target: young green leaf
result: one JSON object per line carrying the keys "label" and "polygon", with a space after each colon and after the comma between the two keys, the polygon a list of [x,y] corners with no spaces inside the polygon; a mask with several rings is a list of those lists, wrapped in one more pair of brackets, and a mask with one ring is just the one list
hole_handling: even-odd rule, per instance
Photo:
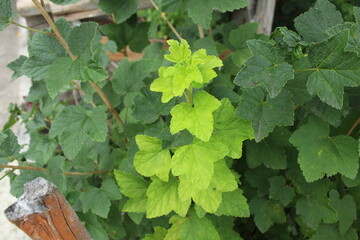
{"label": "young green leaf", "polygon": [[169,177],[170,168],[171,162],[171,156],[169,150],[162,150],[162,140],[154,137],[150,137],[145,135],[136,135],[136,142],[140,150],[136,154],[134,158],[134,166],[137,171],[144,176],[148,177],[155,176],[159,177],[163,181],[167,182]]}
{"label": "young green leaf", "polygon": [[226,156],[229,152],[228,148],[223,144],[214,140],[211,140],[207,142],[203,142],[198,140],[193,143],[194,144],[183,146],[177,149],[172,159],[171,167],[173,175],[176,176],[185,175],[192,184],[199,189],[206,189],[209,185],[214,173],[214,162],[219,160]]}
{"label": "young green leaf", "polygon": [[149,184],[148,182],[141,178],[121,171],[115,169],[114,172],[115,178],[122,194],[129,198],[130,198],[125,204],[122,210],[126,212],[146,212],[147,206],[147,198],[146,194]]}
{"label": "young green leaf", "polygon": [[146,234],[144,238],[141,240],[163,240],[165,237],[167,233],[167,229],[164,229],[166,228],[156,226],[155,228],[154,226],[154,233],[152,234]]}
{"label": "young green leaf", "polygon": [[80,148],[84,142],[88,137],[95,141],[101,142],[105,141],[107,134],[107,127],[106,120],[105,107],[101,106],[91,110],[87,110],[87,109],[79,105],[75,105],[73,106],[69,106],[63,109],[55,118],[52,124],[49,134],[50,137],[54,137],[59,136],[59,141],[62,146],[64,151],[68,158],[73,159],[77,154],[80,150]]}
{"label": "young green leaf", "polygon": [[29,58],[23,55],[20,55],[19,58],[12,62],[7,65],[7,67],[13,71],[12,78],[13,80],[23,75],[24,75],[22,68],[24,62]]}
{"label": "young green leaf", "polygon": [[183,239],[192,240],[220,240],[220,238],[217,231],[207,217],[199,218],[196,214],[194,210],[189,211],[189,216],[185,217],[181,217],[176,215],[171,217],[169,221],[172,225],[165,237],[164,240],[179,240]]}
{"label": "young green leaf", "polygon": [[224,143],[228,147],[230,151],[228,155],[233,158],[240,158],[242,155],[242,143],[247,139],[254,139],[254,133],[250,121],[247,121],[235,116],[235,110],[230,101],[226,98],[221,100],[221,106],[214,113],[214,129],[212,134],[212,138],[217,141]]}
{"label": "young green leaf", "polygon": [[342,234],[340,234],[338,229],[337,229],[336,225],[322,224],[321,224],[314,235],[309,239],[312,240],[352,240],[359,239],[355,228],[350,228],[346,233]]}
{"label": "young green leaf", "polygon": [[270,43],[260,40],[250,40],[246,42],[253,54],[252,58],[247,59],[244,66],[237,75],[233,83],[246,88],[253,88],[259,86],[264,86],[271,98],[276,97],[281,91],[287,81],[294,78],[294,72],[292,66],[286,62],[278,49]]}
{"label": "young green leaf", "polygon": [[170,54],[168,54],[164,55],[164,58],[172,62],[177,63],[182,63],[186,61],[191,56],[191,52],[190,47],[187,41],[182,39],[180,44],[178,41],[174,40],[171,39],[166,42],[169,44],[169,48]]}
{"label": "young green leaf", "polygon": [[293,124],[294,118],[294,105],[291,99],[292,95],[287,91],[283,90],[279,95],[274,98],[267,96],[262,89],[258,88],[252,89],[244,89],[241,98],[241,100],[236,113],[239,116],[243,119],[250,120],[255,133],[255,138],[256,142],[259,142],[266,137],[274,130],[275,126],[288,126]]}
{"label": "young green leaf", "polygon": [[174,211],[181,216],[185,216],[191,203],[190,200],[181,201],[179,198],[178,189],[179,182],[176,178],[172,177],[167,181],[169,182],[164,182],[159,179],[154,178],[152,183],[150,184],[146,194],[147,194],[148,198],[147,205],[147,217],[152,218],[164,215],[166,215],[172,211]]}
{"label": "young green leaf", "polygon": [[309,123],[304,125],[294,132],[289,141],[298,149],[299,153],[298,161],[306,181],[311,182],[321,178],[325,175],[330,176],[339,173],[353,179],[356,177],[359,167],[357,149],[357,141],[351,137],[341,135],[333,138],[329,137],[329,132],[330,130],[328,125],[319,119],[315,118],[310,118]]}
{"label": "young green leaf", "polygon": [[193,101],[194,107],[189,103],[183,103],[179,104],[172,108],[171,113],[172,117],[170,125],[170,130],[172,134],[178,133],[180,130],[186,129],[198,138],[206,142],[210,139],[213,129],[214,123],[213,112],[220,107],[221,103],[216,98],[204,91],[201,91],[196,93]]}
{"label": "young green leaf", "polygon": [[307,86],[308,91],[312,94],[317,94],[321,100],[325,102],[334,108],[341,109],[343,105],[343,95],[345,86],[351,87],[360,86],[360,59],[356,53],[348,52],[344,52],[344,49],[348,41],[349,35],[349,30],[347,29],[320,43],[314,44],[309,47],[309,60],[315,67],[315,71],[309,76]]}
{"label": "young green leaf", "polygon": [[13,2],[10,0],[2,0],[0,3],[0,31],[4,30],[12,21],[15,17],[15,12],[13,12],[11,4]]}
{"label": "young green leaf", "polygon": [[91,46],[94,40],[96,31],[97,31],[98,24],[94,22],[87,22],[83,23],[79,26],[73,28],[67,40],[70,50],[71,51],[73,55],[77,56],[80,61],[84,63],[88,62],[91,58],[93,54]]}

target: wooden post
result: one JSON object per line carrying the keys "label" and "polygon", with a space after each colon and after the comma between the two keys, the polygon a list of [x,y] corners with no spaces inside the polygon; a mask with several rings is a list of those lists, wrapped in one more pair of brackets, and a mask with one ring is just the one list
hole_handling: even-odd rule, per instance
{"label": "wooden post", "polygon": [[31,238],[35,240],[90,240],[92,239],[79,219],[74,211],[66,200],[52,183],[43,178],[39,177],[29,182],[24,185],[24,194],[19,198],[17,202],[8,207],[5,211],[5,214],[8,219],[26,233]]}

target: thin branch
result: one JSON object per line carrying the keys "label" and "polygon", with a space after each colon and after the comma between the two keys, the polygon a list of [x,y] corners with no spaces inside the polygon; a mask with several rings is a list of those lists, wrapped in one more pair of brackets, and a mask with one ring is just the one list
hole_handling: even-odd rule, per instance
{"label": "thin branch", "polygon": [[[59,31],[53,20],[37,0],[32,0],[35,5],[39,10],[53,30],[56,36],[55,36],[59,41],[60,43],[73,60],[77,59],[77,57],[72,54],[69,48],[68,44]],[[97,84],[90,81],[90,83],[95,90],[108,108],[111,113],[120,126],[123,127],[123,123],[117,112],[112,105],[108,98]]]}
{"label": "thin branch", "polygon": [[347,134],[347,136],[350,136],[355,129],[360,123],[360,118],[358,118],[355,122],[350,129]]}
{"label": "thin branch", "polygon": [[[29,170],[45,172],[49,172],[49,170],[44,168],[31,166],[22,166],[10,165],[6,165],[0,164],[0,168],[9,168],[15,170],[15,169],[24,170]],[[63,172],[63,175],[66,176],[80,176],[87,175],[100,174],[109,173],[109,171],[104,170],[100,170],[98,171],[79,172]]]}
{"label": "thin branch", "polygon": [[48,23],[53,30],[55,34],[55,36],[59,41],[60,43],[73,60],[75,60],[77,57],[72,54],[66,41],[62,36],[56,25],[50,16],[46,11],[38,0],[32,0],[35,5]]}
{"label": "thin branch", "polygon": [[202,27],[199,25],[198,26],[199,36],[200,38],[204,38],[205,34],[204,36],[204,31]]}
{"label": "thin branch", "polygon": [[121,127],[125,126],[119,115],[117,111],[115,110],[110,101],[98,85],[99,84],[94,83],[90,81],[90,83],[98,94],[105,104],[111,113],[112,115]]}
{"label": "thin branch", "polygon": [[30,31],[36,32],[48,35],[55,37],[55,34],[53,33],[40,30],[28,27],[12,21],[10,23],[20,27],[26,29]]}
{"label": "thin branch", "polygon": [[[165,13],[161,12],[161,16],[166,22],[169,27],[173,32],[179,40],[182,40],[182,37],[181,36],[177,31],[173,25],[167,18]],[[157,6],[153,0],[150,0],[151,4],[153,5],[156,10],[161,11],[158,6]]]}

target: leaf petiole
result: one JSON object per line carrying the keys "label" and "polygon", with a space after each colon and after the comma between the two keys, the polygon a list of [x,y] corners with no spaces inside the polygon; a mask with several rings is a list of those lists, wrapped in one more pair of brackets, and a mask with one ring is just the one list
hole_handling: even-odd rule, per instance
{"label": "leaf petiole", "polygon": [[13,24],[22,28],[26,29],[30,31],[36,32],[48,35],[55,37],[55,34],[53,33],[40,30],[28,27],[12,21],[10,21],[10,24]]}

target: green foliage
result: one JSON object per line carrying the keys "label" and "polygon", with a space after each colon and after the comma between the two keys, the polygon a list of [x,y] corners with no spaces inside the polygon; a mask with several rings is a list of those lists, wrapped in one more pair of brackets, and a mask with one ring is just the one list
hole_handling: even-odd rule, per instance
{"label": "green foliage", "polygon": [[[40,171],[22,170],[18,173],[8,172],[11,182],[11,193],[18,198],[23,192],[23,184],[39,176],[44,177],[55,184],[76,211],[95,240],[165,240],[292,239],[358,239],[359,223],[357,212],[360,207],[359,139],[360,65],[360,8],[353,8],[355,22],[344,21],[340,13],[330,1],[320,0],[308,11],[295,19],[296,32],[280,26],[269,36],[258,34],[259,23],[248,23],[238,26],[224,13],[246,7],[247,1],[153,0],[160,10],[152,9],[139,14],[135,0],[100,0],[98,6],[112,17],[113,23],[101,26],[93,22],[85,22],[73,28],[63,17],[55,23],[61,35],[50,29],[45,29],[32,35],[28,46],[29,57],[21,56],[7,66],[14,71],[13,79],[25,75],[34,80],[24,106],[10,105],[11,116],[0,135],[0,165],[16,160],[24,168],[32,166],[44,169]],[[30,144],[23,148],[10,128],[16,122],[22,122],[31,136]],[[14,16],[9,1],[0,2],[0,30],[11,23]],[[182,36],[181,41],[167,40],[169,48],[154,38],[165,35],[174,36],[163,21],[165,16]],[[119,51],[127,56],[129,48],[144,55],[134,62],[130,54],[119,62],[111,61],[106,53]],[[109,38],[108,43],[101,43],[102,34]],[[74,1],[52,1],[61,4]]]}
{"label": "green foliage", "polygon": [[7,27],[12,21],[15,17],[15,13],[12,11],[11,0],[3,0],[5,1],[1,1],[0,6],[0,31],[1,31]]}

